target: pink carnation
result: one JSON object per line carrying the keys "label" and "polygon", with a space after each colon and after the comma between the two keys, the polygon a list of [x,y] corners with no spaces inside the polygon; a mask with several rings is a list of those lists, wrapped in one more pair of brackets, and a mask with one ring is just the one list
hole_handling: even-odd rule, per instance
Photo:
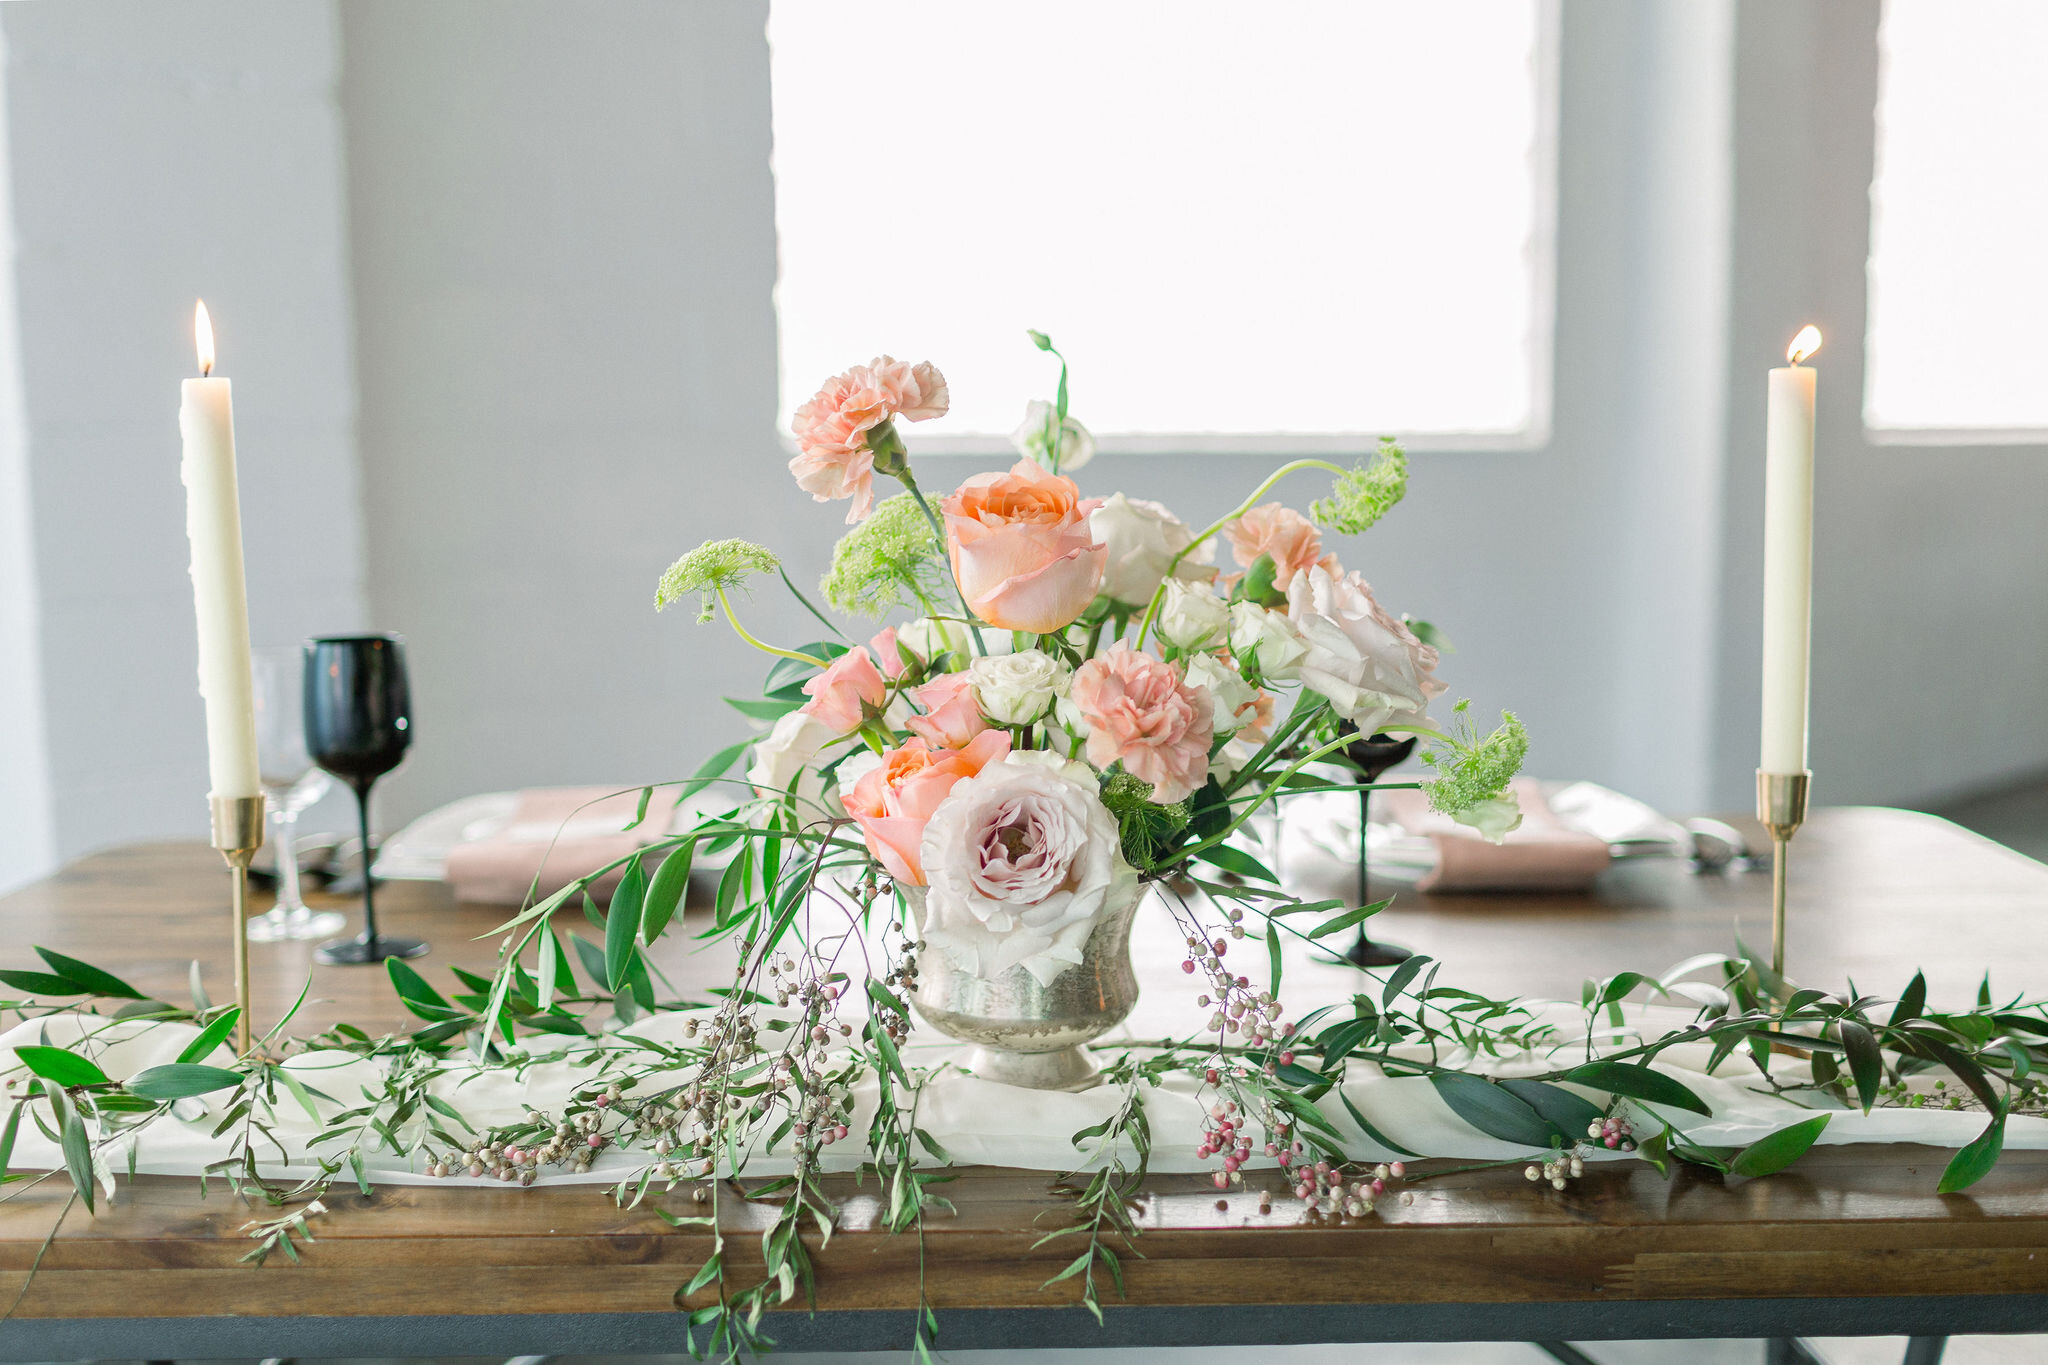
{"label": "pink carnation", "polygon": [[879,710],[887,699],[888,685],[866,649],[857,647],[842,655],[817,676],[805,683],[803,689],[813,699],[799,708],[840,734],[852,733],[863,723],[867,706]]}
{"label": "pink carnation", "polygon": [[800,451],[788,464],[800,487],[819,502],[852,497],[847,523],[862,521],[873,507],[871,434],[872,429],[898,416],[916,422],[944,415],[950,403],[943,374],[927,361],[912,365],[884,355],[831,378],[814,397],[796,410],[792,427]]}
{"label": "pink carnation", "polygon": [[1104,769],[1120,759],[1129,773],[1153,785],[1153,800],[1163,804],[1180,800],[1198,789],[1206,779],[1212,734],[1212,704],[1202,690],[1186,685],[1178,668],[1118,643],[1105,653],[1084,663],[1074,674],[1070,696],[1090,728],[1086,754],[1093,765]]}
{"label": "pink carnation", "polygon": [[1271,557],[1275,567],[1275,586],[1284,592],[1296,575],[1327,559],[1324,566],[1336,573],[1335,556],[1323,557],[1317,528],[1301,514],[1275,501],[1254,508],[1228,525],[1225,530],[1236,563],[1249,569],[1263,554]]}

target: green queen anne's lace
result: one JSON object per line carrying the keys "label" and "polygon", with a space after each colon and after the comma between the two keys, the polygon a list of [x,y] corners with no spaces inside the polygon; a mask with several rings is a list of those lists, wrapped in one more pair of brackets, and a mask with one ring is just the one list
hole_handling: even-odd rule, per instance
{"label": "green queen anne's lace", "polygon": [[1511,712],[1503,712],[1503,724],[1482,741],[1459,743],[1452,756],[1427,755],[1424,759],[1438,768],[1439,776],[1426,786],[1430,806],[1439,812],[1456,817],[1504,795],[1512,779],[1519,773],[1528,749],[1528,735],[1521,721]]}
{"label": "green queen anne's lace", "polygon": [[664,610],[692,592],[701,593],[699,623],[706,623],[714,619],[716,594],[728,587],[737,587],[753,574],[775,572],[781,563],[776,555],[765,547],[737,538],[707,541],[678,559],[663,575],[657,587],[655,602],[657,610]]}
{"label": "green queen anne's lace", "polygon": [[1408,464],[1404,450],[1392,438],[1382,438],[1378,451],[1369,463],[1364,463],[1338,476],[1331,496],[1311,503],[1311,516],[1320,525],[1349,535],[1366,531],[1403,499],[1407,488]]}
{"label": "green queen anne's lace", "polygon": [[840,612],[880,619],[899,607],[923,613],[945,589],[939,544],[928,520],[910,493],[901,493],[879,502],[868,518],[846,534],[834,548],[832,565],[820,585],[827,602]]}

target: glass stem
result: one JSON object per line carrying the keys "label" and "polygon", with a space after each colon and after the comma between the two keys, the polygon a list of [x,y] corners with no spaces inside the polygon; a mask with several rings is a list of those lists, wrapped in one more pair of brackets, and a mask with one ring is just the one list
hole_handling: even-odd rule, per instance
{"label": "glass stem", "polygon": [[275,909],[288,915],[304,912],[307,908],[303,901],[299,867],[297,862],[295,829],[298,811],[281,802],[272,809],[276,843],[276,868],[279,881],[279,892]]}
{"label": "glass stem", "polygon": [[374,880],[372,874],[373,853],[369,809],[369,784],[365,783],[356,787],[359,812],[359,825],[361,840],[361,868],[364,885],[363,896],[365,924],[364,941],[371,945],[373,956],[379,936],[374,905]]}

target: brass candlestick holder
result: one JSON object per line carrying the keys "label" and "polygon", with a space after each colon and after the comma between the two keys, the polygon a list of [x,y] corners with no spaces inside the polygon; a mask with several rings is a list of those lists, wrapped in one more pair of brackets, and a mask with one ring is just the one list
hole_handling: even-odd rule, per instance
{"label": "brass candlestick holder", "polygon": [[1772,878],[1772,969],[1781,980],[1784,976],[1785,955],[1787,882],[1787,857],[1789,842],[1805,820],[1811,773],[1807,771],[1791,774],[1769,773],[1759,769],[1757,773],[1757,818],[1771,837],[1773,849]]}
{"label": "brass candlestick holder", "polygon": [[236,1055],[245,1057],[252,1049],[252,1029],[247,927],[247,906],[249,871],[252,858],[264,841],[265,799],[261,793],[250,797],[210,797],[213,846],[221,852],[231,872],[232,923],[236,997],[239,1010],[236,1033]]}

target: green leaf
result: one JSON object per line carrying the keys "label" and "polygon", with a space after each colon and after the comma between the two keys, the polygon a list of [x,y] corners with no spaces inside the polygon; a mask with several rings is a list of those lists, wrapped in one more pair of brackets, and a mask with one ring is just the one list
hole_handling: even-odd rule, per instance
{"label": "green leaf", "polygon": [[1478,1076],[1455,1072],[1441,1072],[1430,1075],[1432,1086],[1457,1116],[1486,1135],[1527,1147],[1546,1148],[1564,1136],[1525,1101],[1514,1094]]}
{"label": "green leaf", "polygon": [[1924,974],[1917,972],[1899,1000],[1889,1020],[1889,1027],[1897,1027],[1910,1019],[1918,1017],[1924,1012],[1927,992]]}
{"label": "green leaf", "polygon": [[1419,1154],[1408,1149],[1393,1141],[1374,1125],[1340,1088],[1337,1093],[1347,1111],[1371,1140],[1383,1148],[1405,1157],[1418,1158]]}
{"label": "green leaf", "polygon": [[218,1015],[183,1049],[176,1060],[179,1064],[200,1062],[211,1055],[224,1041],[239,1019],[240,1011],[238,1006],[231,1006]]}
{"label": "green leaf", "polygon": [[88,993],[83,985],[65,977],[40,972],[14,969],[0,969],[0,983],[32,995],[78,995]]}
{"label": "green leaf", "polygon": [[394,957],[386,959],[387,972],[403,1004],[416,1016],[437,1023],[463,1014],[437,991],[414,969],[401,959]]}
{"label": "green leaf", "polygon": [[804,703],[785,700],[763,699],[759,700],[724,697],[724,702],[750,719],[773,722],[789,712],[797,710]]}
{"label": "green leaf", "polygon": [[648,886],[642,905],[642,939],[651,946],[666,928],[685,899],[695,848],[695,840],[687,840],[675,848],[663,859]]}
{"label": "green leaf", "polygon": [[605,962],[607,986],[616,994],[626,982],[626,970],[641,923],[641,913],[647,882],[643,865],[637,858],[627,863],[623,877],[611,900],[606,920]]}
{"label": "green leaf", "polygon": [[1270,976],[1269,988],[1277,999],[1281,988],[1283,965],[1283,955],[1277,924],[1269,920],[1267,925],[1266,938],[1269,958]]}
{"label": "green leaf", "polygon": [[99,968],[38,945],[34,950],[56,973],[83,986],[92,994],[129,999],[143,999],[143,993],[121,979]]}
{"label": "green leaf", "polygon": [[1939,1194],[1958,1193],[1974,1184],[1990,1171],[1996,1163],[2002,1151],[2006,1115],[1998,1112],[1983,1133],[1959,1151],[1946,1168],[1937,1187]]}
{"label": "green leaf", "polygon": [[559,941],[549,927],[539,936],[538,955],[536,1008],[545,1011],[552,1006],[559,974],[563,966]]}
{"label": "green leaf", "polygon": [[140,1072],[125,1083],[128,1092],[150,1100],[175,1100],[209,1093],[241,1085],[243,1078],[240,1073],[213,1066],[182,1062],[151,1067]]}
{"label": "green leaf", "polygon": [[1242,850],[1226,844],[1219,844],[1206,849],[1197,855],[1200,859],[1226,871],[1250,879],[1261,880],[1277,884],[1278,877],[1255,858]]}
{"label": "green leaf", "polygon": [[95,1196],[89,1137],[82,1118],[75,1106],[66,1103],[60,1142],[67,1170],[79,1196],[90,1212],[94,1212]]}
{"label": "green leaf", "polygon": [[111,1083],[109,1079],[97,1065],[87,1058],[62,1048],[46,1046],[24,1045],[15,1049],[23,1064],[34,1074],[56,1085],[67,1088]]}
{"label": "green leaf", "polygon": [[731,768],[752,741],[742,740],[716,752],[699,767],[690,779],[678,789],[676,800],[679,804],[720,778]]}
{"label": "green leaf", "polygon": [[569,942],[586,974],[599,990],[607,989],[607,960],[604,951],[580,935],[570,934]]}
{"label": "green leaf", "polygon": [[1755,1177],[1772,1174],[1790,1165],[1808,1150],[1828,1124],[1833,1115],[1823,1112],[1772,1133],[1743,1148],[1729,1163],[1729,1172],[1738,1176]]}
{"label": "green leaf", "polygon": [[1555,1085],[1526,1079],[1501,1079],[1496,1083],[1513,1094],[1555,1127],[1568,1139],[1574,1139],[1586,1134],[1589,1127],[1601,1119],[1600,1109],[1579,1095]]}
{"label": "green leaf", "polygon": [[633,819],[623,827],[622,832],[630,831],[638,827],[645,819],[654,790],[652,786],[648,786],[641,789]]}
{"label": "green leaf", "polygon": [[1390,898],[1375,903],[1348,909],[1319,923],[1309,930],[1307,936],[1311,939],[1319,939],[1361,923],[1392,903]]}
{"label": "green leaf", "polygon": [[1433,959],[1425,955],[1416,954],[1401,962],[1390,975],[1382,994],[1382,1006],[1391,1010],[1394,1001],[1402,991]]}
{"label": "green leaf", "polygon": [[1858,1021],[1844,1018],[1839,1023],[1839,1031],[1863,1113],[1869,1114],[1878,1096],[1883,1073],[1880,1049],[1876,1039],[1868,1027]]}
{"label": "green leaf", "polygon": [[1562,1079],[1614,1094],[1711,1116],[1711,1107],[1691,1090],[1679,1082],[1646,1066],[1624,1062],[1596,1061],[1579,1066],[1566,1073]]}
{"label": "green leaf", "polygon": [[26,1101],[17,1101],[11,1109],[4,1133],[0,1133],[0,1176],[4,1176],[8,1170],[18,1134],[22,1111]]}

